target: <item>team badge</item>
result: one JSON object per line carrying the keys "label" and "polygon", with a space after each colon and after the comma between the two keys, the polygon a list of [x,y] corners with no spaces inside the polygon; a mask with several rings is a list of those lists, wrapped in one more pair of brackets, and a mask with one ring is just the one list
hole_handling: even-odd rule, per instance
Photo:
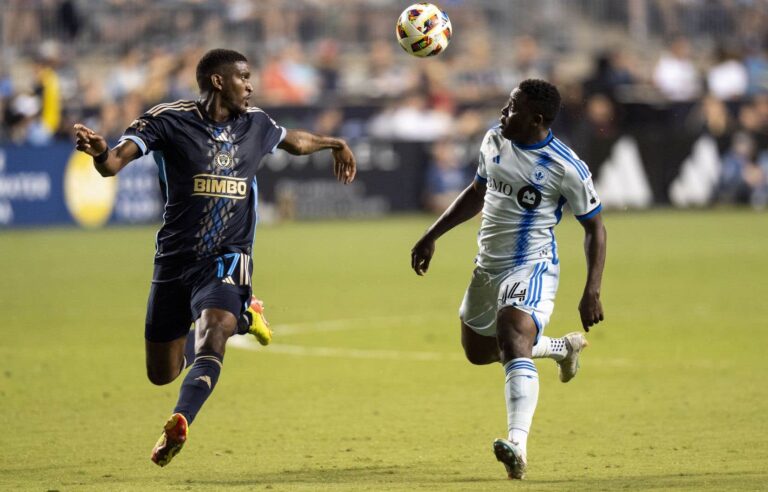
{"label": "team badge", "polygon": [[214,162],[217,167],[226,169],[232,167],[233,161],[233,157],[231,153],[222,150],[217,152],[214,157]]}
{"label": "team badge", "polygon": [[534,169],[530,176],[532,182],[538,186],[542,186],[546,184],[549,179],[550,172],[545,166],[539,165],[534,168]]}
{"label": "team badge", "polygon": [[139,119],[132,120],[134,121],[129,125],[129,128],[132,128],[138,131],[138,132],[142,132],[146,126],[147,122],[146,120],[139,118]]}

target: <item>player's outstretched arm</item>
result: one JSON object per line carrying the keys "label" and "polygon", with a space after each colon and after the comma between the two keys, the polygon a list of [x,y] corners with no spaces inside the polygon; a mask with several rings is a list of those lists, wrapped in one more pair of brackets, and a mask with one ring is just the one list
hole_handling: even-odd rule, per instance
{"label": "player's outstretched arm", "polygon": [[595,216],[581,222],[585,232],[585,253],[587,261],[587,279],[582,298],[579,304],[579,311],[584,330],[588,332],[590,327],[604,320],[604,314],[600,296],[601,283],[606,254],[607,234],[600,213]]}
{"label": "player's outstretched arm", "polygon": [[446,210],[430,227],[414,246],[411,252],[411,267],[420,276],[426,273],[435,250],[435,243],[438,238],[453,228],[475,216],[482,210],[486,189],[486,185],[476,180],[466,188]]}
{"label": "player's outstretched arm", "polygon": [[285,137],[278,147],[294,155],[307,155],[325,149],[331,149],[334,161],[334,165],[333,169],[335,177],[344,184],[349,184],[354,180],[356,173],[356,163],[354,155],[344,140],[338,138],[318,135],[301,130],[288,130]]}
{"label": "player's outstretched arm", "polygon": [[94,166],[99,173],[104,177],[114,176],[131,161],[135,159],[141,155],[141,151],[135,143],[129,140],[125,140],[114,148],[110,150],[106,141],[103,137],[84,125],[78,123],[73,126],[73,129],[76,142],[76,149],[85,153],[93,157]]}

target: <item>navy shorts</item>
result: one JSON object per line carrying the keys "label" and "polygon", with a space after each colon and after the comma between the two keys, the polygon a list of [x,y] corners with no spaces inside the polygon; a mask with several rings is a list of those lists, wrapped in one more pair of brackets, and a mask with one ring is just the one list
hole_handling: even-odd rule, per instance
{"label": "navy shorts", "polygon": [[152,342],[167,342],[186,336],[192,323],[199,318],[204,309],[213,308],[221,309],[231,312],[238,320],[245,310],[251,295],[251,285],[252,263],[250,255],[243,253],[228,253],[217,257],[212,257],[181,265],[171,265],[155,264],[152,282],[149,295],[145,325],[145,340]]}

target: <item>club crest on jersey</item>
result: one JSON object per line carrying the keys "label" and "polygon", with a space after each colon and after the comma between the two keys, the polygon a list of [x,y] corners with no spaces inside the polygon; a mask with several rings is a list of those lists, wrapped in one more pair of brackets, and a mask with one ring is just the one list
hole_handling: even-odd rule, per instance
{"label": "club crest on jersey", "polygon": [[231,168],[233,164],[233,157],[231,153],[222,150],[217,152],[214,156],[214,162],[216,167],[226,169]]}
{"label": "club crest on jersey", "polygon": [[530,176],[531,181],[538,186],[542,186],[546,184],[549,179],[550,175],[550,171],[544,166],[539,165],[535,167]]}

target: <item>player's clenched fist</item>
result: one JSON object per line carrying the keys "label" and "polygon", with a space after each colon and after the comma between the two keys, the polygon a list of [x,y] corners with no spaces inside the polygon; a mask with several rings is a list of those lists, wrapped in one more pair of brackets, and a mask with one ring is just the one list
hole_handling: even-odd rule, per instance
{"label": "player's clenched fist", "polygon": [[75,137],[76,149],[92,156],[97,156],[108,150],[108,145],[106,141],[103,137],[84,125],[78,123],[73,126],[74,135]]}

